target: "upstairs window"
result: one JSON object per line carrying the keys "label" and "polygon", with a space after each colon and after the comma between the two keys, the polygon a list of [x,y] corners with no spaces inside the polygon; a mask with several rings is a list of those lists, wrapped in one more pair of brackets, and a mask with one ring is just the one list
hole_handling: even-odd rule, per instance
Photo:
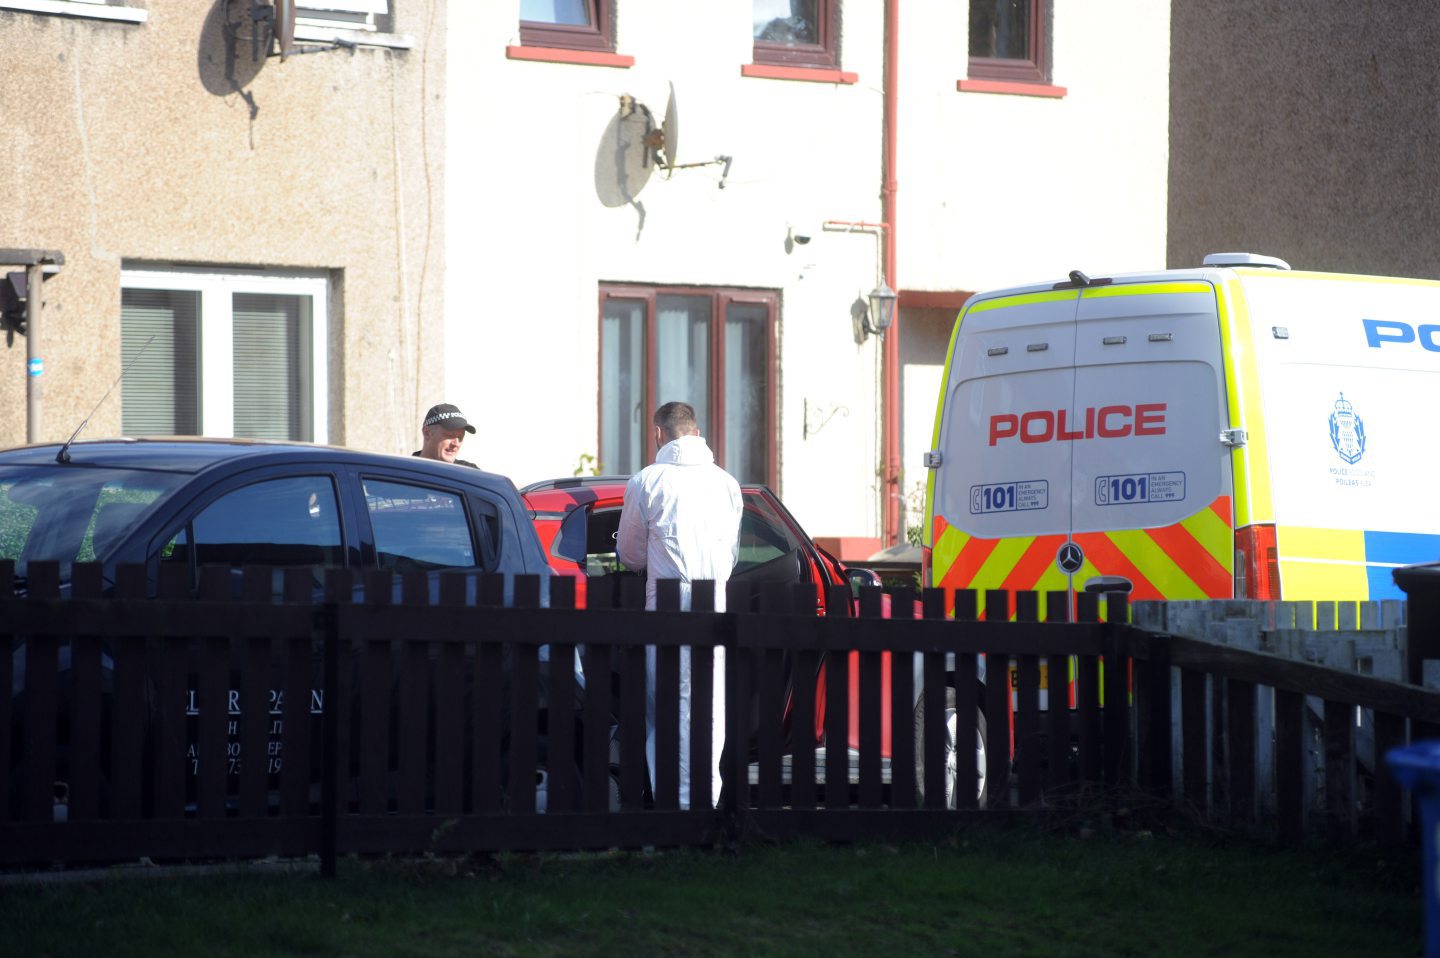
{"label": "upstairs window", "polygon": [[755,63],[786,66],[834,68],[838,66],[837,35],[836,21],[838,10],[838,0],[753,0],[753,58]]}
{"label": "upstairs window", "polygon": [[609,52],[615,49],[613,30],[613,0],[520,0],[520,29],[522,45],[528,46]]}
{"label": "upstairs window", "polygon": [[1016,82],[1049,83],[1048,47],[1049,43],[1048,12],[1045,0],[969,0],[969,78]]}

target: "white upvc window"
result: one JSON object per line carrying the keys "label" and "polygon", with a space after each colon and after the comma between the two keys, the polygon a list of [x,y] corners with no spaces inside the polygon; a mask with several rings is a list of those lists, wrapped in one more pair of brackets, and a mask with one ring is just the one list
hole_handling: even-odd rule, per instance
{"label": "white upvc window", "polygon": [[377,29],[375,19],[377,15],[385,15],[388,11],[388,0],[311,0],[311,2],[296,3],[296,28],[308,26],[373,31]]}
{"label": "white upvc window", "polygon": [[328,438],[328,279],[323,273],[288,271],[221,271],[210,269],[124,267],[122,271],[122,431],[127,435],[198,435],[326,442]]}
{"label": "white upvc window", "polygon": [[148,17],[148,11],[134,7],[111,3],[107,0],[0,0],[0,10],[13,10],[33,13],[144,24]]}

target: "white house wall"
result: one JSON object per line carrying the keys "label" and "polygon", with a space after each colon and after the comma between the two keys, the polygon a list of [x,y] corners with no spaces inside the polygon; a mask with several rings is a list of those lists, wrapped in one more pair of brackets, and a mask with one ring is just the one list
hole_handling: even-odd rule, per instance
{"label": "white house wall", "polygon": [[[446,376],[430,400],[458,402],[480,429],[466,455],[518,482],[569,475],[598,450],[598,288],[603,282],[756,288],[779,291],[779,492],[812,535],[861,538],[881,536],[882,385],[878,339],[856,340],[852,311],[877,280],[877,233],[822,229],[823,221],[879,222],[882,212],[884,0],[843,1],[840,67],[859,82],[836,84],[742,77],[741,66],[752,62],[751,0],[696,4],[649,0],[617,2],[616,53],[635,57],[633,67],[617,68],[509,59],[504,48],[519,44],[519,0],[449,3],[447,50]],[[1084,269],[1093,273],[1164,266],[1169,4],[1054,0],[1052,77],[1068,94],[1060,99],[956,92],[966,69],[966,4],[904,4],[901,9],[897,287],[905,291],[972,291]],[[605,207],[596,195],[594,165],[599,139],[627,93],[662,117],[671,82],[680,106],[680,164],[733,157],[723,190],[718,164],[653,175],[633,206]],[[934,387],[953,309],[901,310],[905,489],[919,476],[918,451],[934,413]],[[808,245],[786,247],[788,227],[813,237]],[[904,326],[913,314],[919,327],[909,349]]]}
{"label": "white house wall", "polygon": [[[851,306],[877,282],[874,236],[821,231],[822,220],[880,220],[881,57],[879,0],[846,2],[841,68],[859,75],[854,85],[743,78],[739,69],[753,60],[750,0],[703,5],[643,0],[618,3],[617,52],[636,58],[628,69],[506,59],[504,45],[519,43],[517,1],[501,3],[451,4],[449,37],[448,230],[452,268],[447,287],[447,365],[443,399],[460,404],[479,428],[468,457],[523,482],[572,474],[583,456],[598,454],[598,285],[625,282],[766,289],[779,291],[779,489],[803,525],[818,535],[878,536],[879,371],[876,339],[857,344]],[[629,206],[606,208],[596,195],[594,167],[597,147],[624,94],[633,95],[661,118],[673,82],[680,110],[679,164],[734,157],[728,178],[719,164],[654,174],[637,198],[645,213]],[[813,420],[821,409],[832,412],[821,431],[807,431],[806,402]],[[810,244],[786,246],[787,227],[812,235]]]}

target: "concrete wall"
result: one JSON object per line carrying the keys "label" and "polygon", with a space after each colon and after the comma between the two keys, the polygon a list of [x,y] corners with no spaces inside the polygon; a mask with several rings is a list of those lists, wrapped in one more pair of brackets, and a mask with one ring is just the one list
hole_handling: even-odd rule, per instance
{"label": "concrete wall", "polygon": [[1167,262],[1172,267],[1197,265],[1207,252],[1242,250],[1280,256],[1296,268],[1424,277],[1440,277],[1440,231],[1435,214],[1440,198],[1433,160],[1440,145],[1440,117],[1434,105],[1440,90],[1434,55],[1440,43],[1440,9],[1431,4],[1362,3],[1328,0],[1296,5],[1274,1],[1199,0],[1175,6],[1172,32],[1170,222]]}
{"label": "concrete wall", "polygon": [[[417,446],[420,414],[433,401],[417,384],[442,377],[443,239],[444,0],[409,0],[396,6],[392,31],[415,36],[411,51],[366,47],[253,63],[247,41],[230,57],[222,27],[225,0],[132,0],[149,20],[132,24],[0,10],[0,247],[57,249],[67,258],[61,273],[46,283],[44,439],[66,438],[120,374],[120,271],[131,263],[326,270],[331,278],[329,440],[385,452],[407,452]],[[0,352],[0,445],[25,440],[25,345],[19,338]],[[87,438],[121,433],[119,391],[93,415]]]}

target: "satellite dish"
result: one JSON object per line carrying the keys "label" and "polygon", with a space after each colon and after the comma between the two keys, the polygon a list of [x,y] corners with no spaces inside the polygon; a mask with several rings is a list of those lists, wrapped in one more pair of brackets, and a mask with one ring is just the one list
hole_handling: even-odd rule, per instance
{"label": "satellite dish", "polygon": [[628,94],[621,96],[619,108],[606,127],[598,145],[595,163],[595,185],[597,196],[605,206],[613,208],[636,203],[636,197],[647,183],[657,164],[655,141],[660,132],[656,129],[652,113],[646,106]]}
{"label": "satellite dish", "polygon": [[670,85],[669,97],[662,126],[662,143],[663,159],[661,164],[669,171],[673,169],[677,157],[679,134],[678,107],[673,84],[673,81]]}
{"label": "satellite dish", "polygon": [[295,30],[296,8],[295,0],[274,0],[274,36],[282,62],[288,56],[295,52]]}

